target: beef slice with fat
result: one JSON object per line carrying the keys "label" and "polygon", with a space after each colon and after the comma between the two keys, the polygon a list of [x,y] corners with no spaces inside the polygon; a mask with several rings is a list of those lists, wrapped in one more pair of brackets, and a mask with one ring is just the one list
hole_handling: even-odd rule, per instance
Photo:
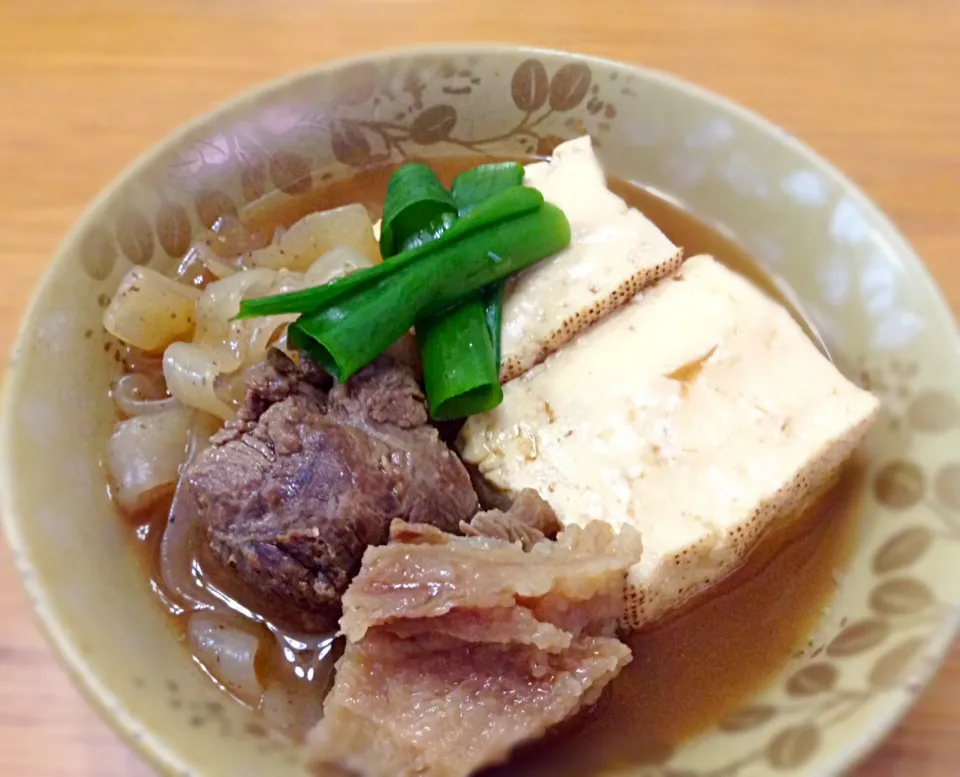
{"label": "beef slice with fat", "polygon": [[366,777],[465,777],[486,766],[502,762],[518,744],[534,739],[596,701],[605,687],[632,658],[629,649],[613,636],[623,603],[625,572],[640,557],[640,538],[628,529],[621,535],[599,522],[569,529],[554,541],[542,540],[524,552],[522,542],[483,537],[455,537],[432,527],[416,527],[397,520],[391,527],[391,543],[366,551],[361,571],[345,595],[341,627],[349,642],[338,665],[334,687],[326,701],[324,717],[309,739],[314,760]]}

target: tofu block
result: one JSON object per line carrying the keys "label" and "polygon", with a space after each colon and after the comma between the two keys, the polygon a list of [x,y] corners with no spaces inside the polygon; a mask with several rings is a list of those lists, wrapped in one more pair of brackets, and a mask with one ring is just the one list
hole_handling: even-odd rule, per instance
{"label": "tofu block", "polygon": [[629,573],[624,627],[636,629],[661,618],[737,568],[766,527],[820,491],[862,440],[878,411],[878,399],[849,382],[807,337],[788,312],[740,276],[708,256],[689,258],[675,278],[661,282],[582,334],[525,375],[505,385],[502,406],[467,420],[459,441],[462,454],[497,488],[510,493],[533,487],[549,502],[565,525],[599,519],[618,527],[629,524],[640,530],[645,552]]}
{"label": "tofu block", "polygon": [[675,272],[682,262],[682,250],[676,246],[650,221],[607,188],[605,176],[592,147],[589,135],[558,145],[551,160],[527,165],[523,184],[540,189],[546,200],[560,207],[569,218],[572,234],[570,247],[518,274],[507,288],[503,308],[501,384],[520,375],[607,314],[629,301],[639,290]]}

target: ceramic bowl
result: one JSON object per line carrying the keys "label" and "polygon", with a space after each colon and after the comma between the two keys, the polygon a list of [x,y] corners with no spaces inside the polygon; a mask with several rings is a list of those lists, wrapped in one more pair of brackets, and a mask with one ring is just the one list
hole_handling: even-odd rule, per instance
{"label": "ceramic bowl", "polygon": [[883,416],[867,442],[862,533],[836,596],[809,649],[796,657],[745,707],[656,763],[620,769],[619,777],[752,777],[838,774],[890,730],[935,669],[956,631],[960,581],[960,362],[955,321],[922,264],[890,222],[849,181],[790,135],[727,101],[670,77],[621,63],[551,51],[471,45],[387,53],[318,67],[243,95],[166,139],[108,187],[66,238],[33,300],[11,358],[2,421],[2,503],[5,528],[23,584],[52,645],[86,695],[127,740],[166,774],[238,777],[305,773],[297,747],[264,732],[255,719],[202,678],[157,606],[105,490],[100,462],[115,414],[106,389],[121,368],[101,328],[101,314],[123,274],[134,264],[168,269],[221,217],[274,190],[277,198],[295,198],[328,180],[386,160],[474,152],[505,154],[548,153],[559,140],[590,132],[611,169],[676,199],[729,234],[787,286],[846,373],[884,398]]}

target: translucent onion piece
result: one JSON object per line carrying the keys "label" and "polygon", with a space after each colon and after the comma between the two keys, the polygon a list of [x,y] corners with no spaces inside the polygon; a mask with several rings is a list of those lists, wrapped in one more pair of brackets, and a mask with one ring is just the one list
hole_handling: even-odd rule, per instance
{"label": "translucent onion piece", "polygon": [[241,302],[244,298],[262,296],[270,293],[277,279],[277,272],[260,269],[237,273],[209,284],[203,292],[196,304],[196,332],[193,342],[214,345],[219,345],[243,338],[243,322],[232,321],[239,311]]}
{"label": "translucent onion piece", "polygon": [[196,305],[196,328],[193,343],[173,343],[164,354],[164,374],[169,392],[185,405],[205,411],[226,420],[232,417],[233,409],[227,400],[232,392],[219,390],[237,384],[232,378],[241,370],[263,361],[269,346],[283,334],[281,330],[297,316],[277,316],[233,321],[244,298],[298,290],[304,286],[303,273],[255,269],[240,272],[208,284]]}
{"label": "translucent onion piece", "polygon": [[210,273],[218,279],[221,279],[236,274],[238,269],[224,261],[213,257],[209,257],[204,260],[204,265]]}
{"label": "translucent onion piece", "polygon": [[350,247],[340,246],[325,253],[309,266],[304,276],[304,287],[319,286],[363,268],[371,267],[374,263],[365,255]]}
{"label": "translucent onion piece", "polygon": [[209,611],[200,611],[190,616],[187,632],[189,644],[193,653],[210,674],[239,699],[253,706],[259,705],[263,691],[256,675],[255,662],[260,640],[252,634],[234,626],[225,618]]}
{"label": "translucent onion piece", "polygon": [[233,372],[240,367],[240,360],[223,348],[185,343],[174,343],[168,347],[164,355],[163,371],[168,391],[185,406],[206,412],[227,421],[234,416],[234,409],[221,399],[217,392],[217,382],[220,374]]}
{"label": "translucent onion piece", "polygon": [[[197,507],[182,475],[178,481],[161,542],[160,555],[160,573],[165,587],[180,599],[180,604],[186,607],[213,606],[217,600],[199,585],[194,575],[195,563],[205,541]],[[185,472],[197,456],[209,446],[211,437],[220,426],[220,420],[206,413],[196,412],[193,419],[187,455],[181,473]]]}
{"label": "translucent onion piece", "polygon": [[281,680],[274,680],[265,688],[260,707],[261,712],[271,726],[296,740],[300,739],[320,721],[323,711],[323,702],[327,688],[326,683],[320,687],[313,683],[285,678]]}
{"label": "translucent onion piece", "polygon": [[126,371],[145,374],[159,386],[162,381],[162,353],[156,354],[149,353],[125,344],[121,353],[121,360]]}
{"label": "translucent onion piece", "polygon": [[118,410],[127,417],[132,417],[155,414],[180,407],[180,403],[175,398],[165,396],[148,376],[142,373],[130,373],[121,377],[112,387],[111,395]]}
{"label": "translucent onion piece", "polygon": [[199,294],[199,290],[144,267],[135,267],[128,272],[104,313],[103,325],[106,330],[123,342],[146,351],[159,351],[172,342],[188,335],[194,326],[195,307]]}
{"label": "translucent onion piece", "polygon": [[368,212],[362,205],[355,203],[334,209],[309,214],[293,225],[275,243],[243,257],[241,261],[245,266],[273,269],[285,268],[298,271],[304,271],[321,256],[336,247],[347,247],[353,249],[374,263],[380,261],[379,246],[375,237]]}
{"label": "translucent onion piece", "polygon": [[179,476],[179,469],[186,456],[193,414],[182,406],[150,415],[144,415],[118,423],[109,441],[107,460],[111,476],[116,488],[116,498],[119,505],[126,510],[135,511],[148,507],[159,495],[172,489]]}
{"label": "translucent onion piece", "polygon": [[277,663],[272,669],[272,676],[278,678],[267,684],[260,708],[265,717],[277,728],[296,738],[303,737],[322,717],[323,701],[333,681],[335,664],[342,652],[342,645],[333,634],[319,635],[294,635],[286,633],[278,636],[280,649],[273,658]]}
{"label": "translucent onion piece", "polygon": [[216,279],[234,274],[237,270],[225,261],[219,258],[206,243],[197,243],[192,246],[181,260],[176,273],[176,278],[180,281],[198,288],[204,288],[211,279]]}
{"label": "translucent onion piece", "polygon": [[257,250],[264,247],[270,243],[273,235],[249,230],[235,215],[225,215],[216,220],[212,228],[213,235],[208,241],[208,245],[215,254],[224,259],[231,259]]}
{"label": "translucent onion piece", "polygon": [[198,305],[198,329],[195,341],[220,345],[236,358],[236,366],[230,367],[224,362],[222,371],[230,372],[259,363],[265,358],[267,349],[279,335],[279,331],[296,318],[295,315],[264,317],[239,321],[231,320],[239,310],[241,299],[250,297],[285,293],[303,288],[305,279],[302,273],[283,270],[278,272],[258,269],[245,271],[209,285]]}
{"label": "translucent onion piece", "polygon": [[[286,326],[297,318],[296,314],[256,318],[237,322],[246,325],[246,334],[243,346],[243,363],[246,368],[260,363],[265,359],[268,348],[284,335]],[[277,273],[274,281],[268,293],[272,295],[286,293],[299,290],[305,287],[305,276],[301,273],[282,270]]]}
{"label": "translucent onion piece", "polygon": [[260,363],[265,359],[268,348],[278,340],[280,336],[279,329],[284,328],[298,317],[295,313],[287,315],[274,316],[248,320],[251,325],[249,331],[249,338],[244,356],[244,366],[250,366]]}

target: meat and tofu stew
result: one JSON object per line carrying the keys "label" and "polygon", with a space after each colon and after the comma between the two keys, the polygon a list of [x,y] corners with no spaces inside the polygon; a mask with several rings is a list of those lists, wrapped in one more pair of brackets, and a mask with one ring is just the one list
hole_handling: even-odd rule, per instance
{"label": "meat and tofu stew", "polygon": [[140,266],[131,270],[105,312],[103,325],[125,347],[127,371],[111,388],[119,416],[106,456],[111,491],[143,554],[151,583],[183,641],[212,681],[306,747],[314,763],[364,777],[464,777],[509,761],[512,774],[585,775],[660,751],[713,722],[758,685],[807,639],[844,556],[850,462],[877,413],[877,400],[842,377],[765,277],[730,242],[662,200],[604,174],[587,136],[561,144],[549,159],[520,162],[448,159],[376,170],[299,197],[259,202],[215,225],[209,240],[194,246],[171,277]]}

